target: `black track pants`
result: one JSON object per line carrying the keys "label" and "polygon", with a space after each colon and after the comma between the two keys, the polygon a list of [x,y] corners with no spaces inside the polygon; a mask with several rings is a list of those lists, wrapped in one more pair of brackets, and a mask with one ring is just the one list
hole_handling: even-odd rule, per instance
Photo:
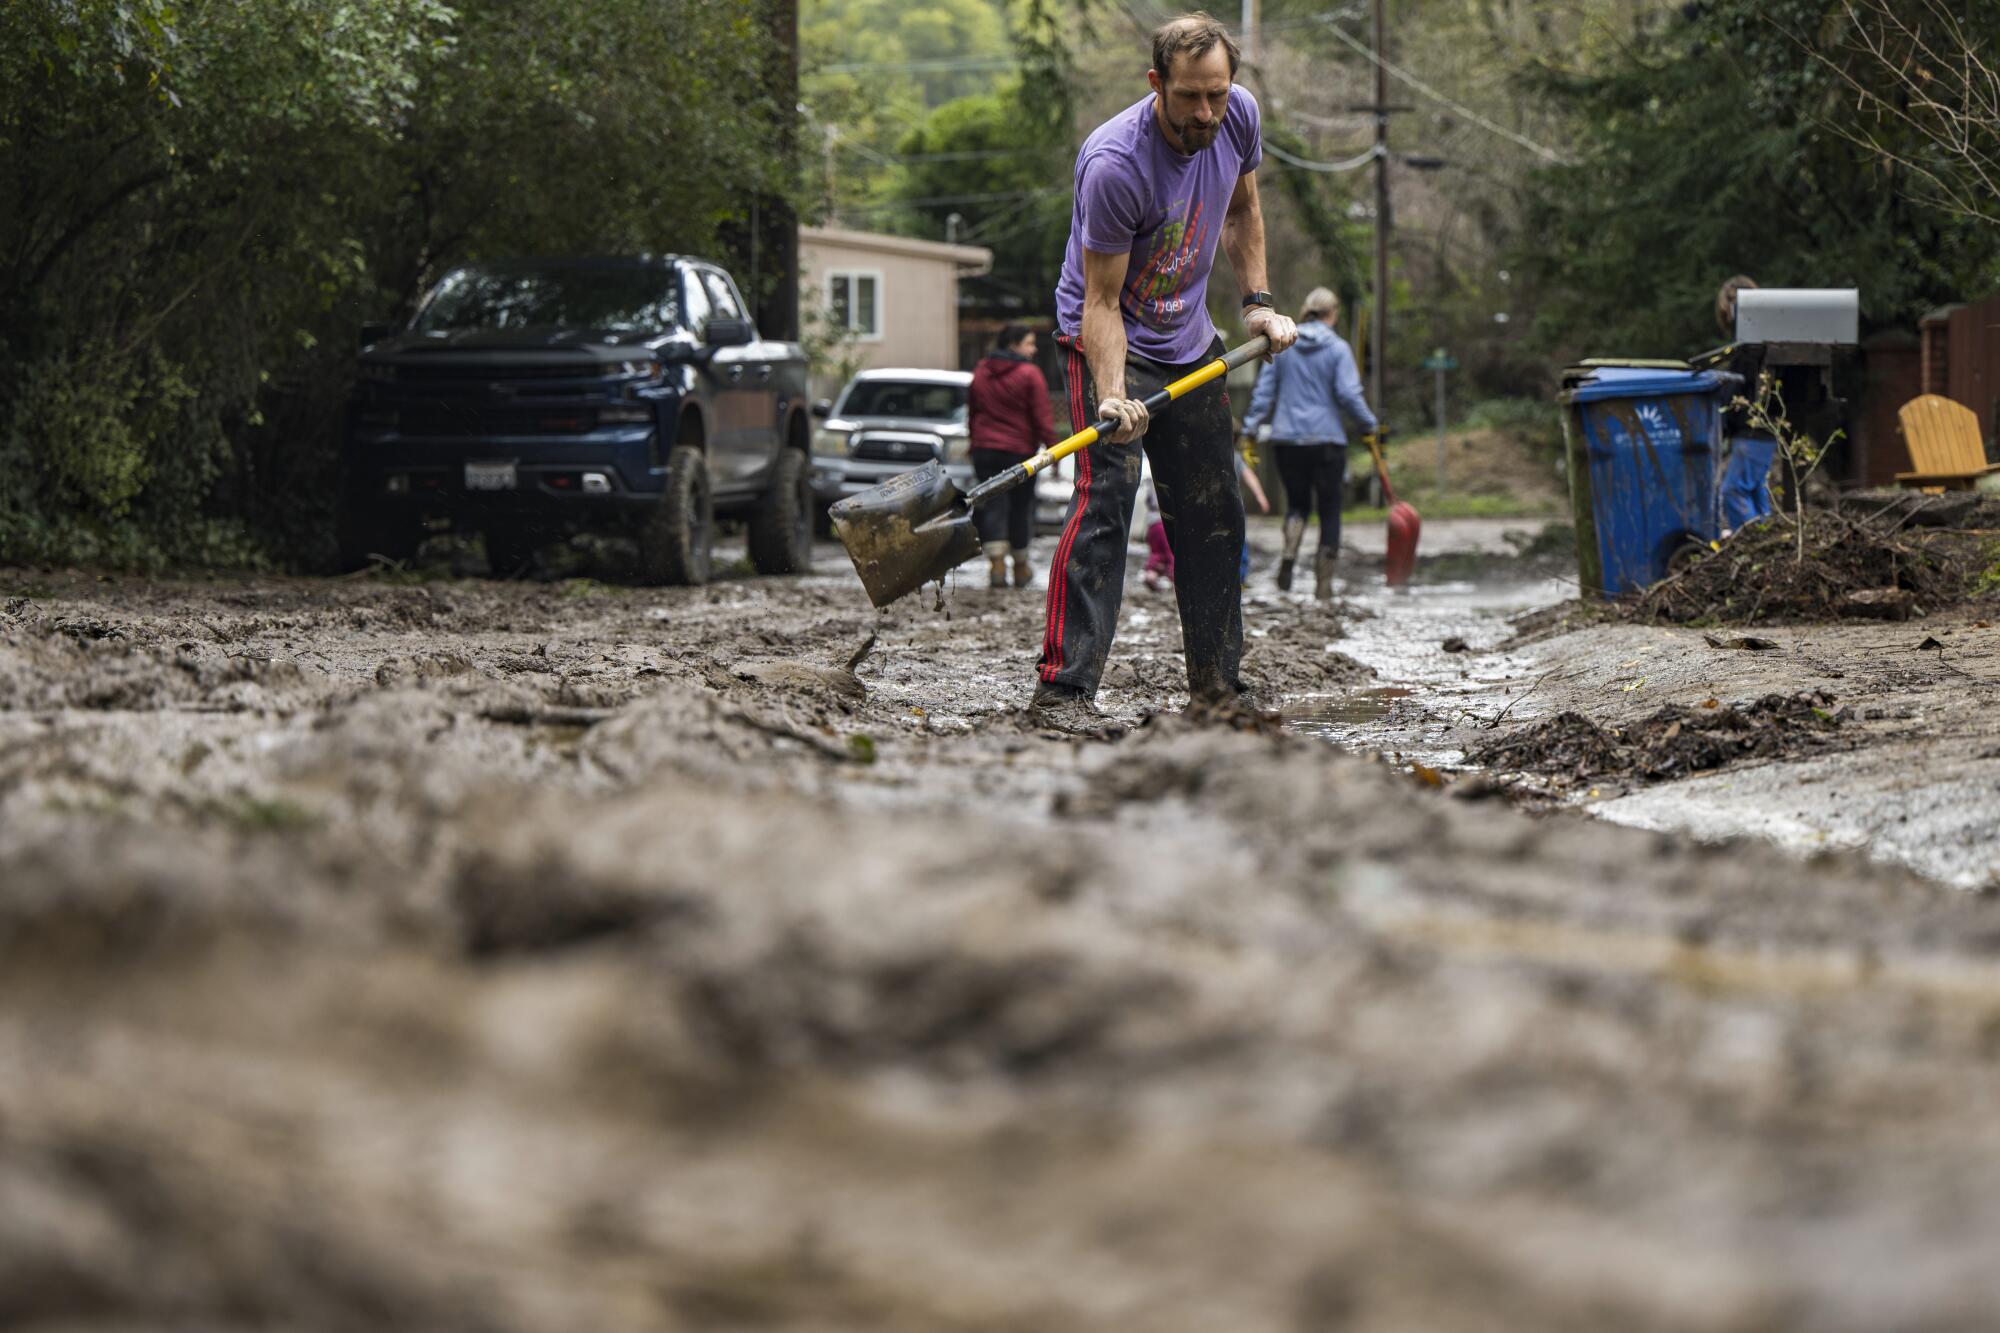
{"label": "black track pants", "polygon": [[1286,496],[1287,516],[1310,519],[1316,505],[1320,521],[1318,549],[1337,551],[1340,543],[1342,494],[1346,469],[1346,446],[1335,444],[1297,444],[1273,440],[1273,451]]}
{"label": "black track pants", "polygon": [[[1026,551],[1031,543],[1033,532],[1034,486],[1031,480],[981,504],[974,512],[975,525],[982,543],[1005,540],[1014,551]],[[986,481],[1022,461],[1029,456],[996,449],[972,448],[971,457],[977,480]]]}
{"label": "black track pants", "polygon": [[[1156,414],[1141,443],[1098,442],[1078,455],[1078,479],[1061,539],[1052,560],[1040,680],[1095,696],[1111,648],[1125,578],[1129,530],[1141,476],[1141,444],[1149,460],[1167,537],[1175,556],[1175,583],[1190,690],[1196,699],[1225,697],[1235,689],[1243,639],[1239,566],[1246,530],[1234,463],[1233,426],[1224,385],[1215,380]],[[1094,420],[1098,395],[1076,340],[1058,335],[1070,413],[1078,428]],[[1219,338],[1202,359],[1184,366],[1167,366],[1135,356],[1128,358],[1126,392],[1132,398],[1145,398],[1223,353]]]}

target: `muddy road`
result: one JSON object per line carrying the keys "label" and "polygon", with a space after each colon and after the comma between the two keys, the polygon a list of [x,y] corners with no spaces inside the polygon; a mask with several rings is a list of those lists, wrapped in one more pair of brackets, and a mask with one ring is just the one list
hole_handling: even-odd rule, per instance
{"label": "muddy road", "polygon": [[[1196,728],[1178,717],[1173,603],[1134,587],[1103,702],[1143,725],[1112,745],[1046,737],[1024,723],[1040,598],[969,585],[877,615],[829,547],[812,577],[674,590],[457,581],[143,580],[0,571],[0,1325],[49,1329],[1494,1330],[1984,1330],[2000,1306],[2000,902],[1852,852],[1802,856],[1758,838],[1719,845],[1491,799],[1495,787],[1348,754],[1328,738],[1447,757],[1506,708],[1505,727],[1558,712],[1548,672],[1644,647],[1574,635],[1490,653],[1502,605],[1538,601],[1547,571],[1508,567],[1395,603],[1365,589],[1333,611],[1260,593],[1248,604],[1249,674],[1289,698],[1296,727],[1279,735]],[[1395,643],[1474,638],[1396,674]]]}

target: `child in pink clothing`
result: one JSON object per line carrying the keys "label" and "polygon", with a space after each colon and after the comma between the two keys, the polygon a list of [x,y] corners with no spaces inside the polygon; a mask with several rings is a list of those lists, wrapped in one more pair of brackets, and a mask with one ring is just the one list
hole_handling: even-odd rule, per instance
{"label": "child in pink clothing", "polygon": [[1167,536],[1156,491],[1149,477],[1145,489],[1148,522],[1147,539],[1149,553],[1143,576],[1144,585],[1149,589],[1156,592],[1172,586],[1174,575],[1174,558]]}
{"label": "child in pink clothing", "polygon": [[[1147,540],[1149,553],[1143,576],[1145,586],[1153,592],[1172,585],[1174,577],[1174,557],[1162,518],[1157,494],[1149,476],[1146,483],[1145,496],[1148,517]],[[1269,502],[1254,472],[1240,455],[1235,461],[1240,482],[1250,493],[1263,513],[1270,513]],[[1246,535],[1241,557],[1239,579],[1247,580],[1250,557],[1250,546]]]}

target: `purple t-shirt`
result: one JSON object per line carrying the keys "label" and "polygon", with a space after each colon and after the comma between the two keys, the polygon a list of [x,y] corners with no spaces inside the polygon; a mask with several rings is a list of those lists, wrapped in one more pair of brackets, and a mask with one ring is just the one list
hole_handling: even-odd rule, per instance
{"label": "purple t-shirt", "polygon": [[1210,146],[1188,157],[1173,150],[1156,122],[1153,93],[1106,122],[1087,139],[1077,159],[1072,227],[1056,296],[1059,331],[1074,337],[1080,331],[1084,292],[1083,251],[1131,254],[1120,300],[1130,351],[1169,365],[1191,362],[1205,353],[1216,334],[1206,308],[1206,287],[1228,206],[1241,175],[1255,170],[1261,160],[1261,115],[1254,96],[1241,86],[1232,86],[1220,133]]}

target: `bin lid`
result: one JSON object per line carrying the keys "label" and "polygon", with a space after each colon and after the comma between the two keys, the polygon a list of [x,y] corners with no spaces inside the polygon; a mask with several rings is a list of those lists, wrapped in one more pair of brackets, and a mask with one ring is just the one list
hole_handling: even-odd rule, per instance
{"label": "bin lid", "polygon": [[1580,375],[1564,375],[1567,391],[1560,396],[1564,403],[1579,403],[1615,398],[1634,398],[1713,393],[1729,384],[1737,378],[1726,373],[1669,368],[1662,366],[1597,366]]}

